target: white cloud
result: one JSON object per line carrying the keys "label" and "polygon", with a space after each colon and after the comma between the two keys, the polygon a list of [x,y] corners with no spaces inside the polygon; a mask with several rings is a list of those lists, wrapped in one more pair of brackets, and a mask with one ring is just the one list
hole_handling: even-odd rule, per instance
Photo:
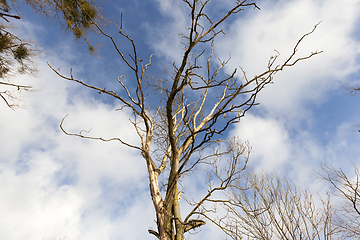
{"label": "white cloud", "polygon": [[52,238],[57,239],[64,236],[67,232],[77,233],[80,222],[82,200],[77,194],[74,188],[70,186],[57,187],[52,180],[52,176],[59,166],[45,153],[35,153],[29,161],[29,170],[24,173],[18,173],[8,165],[5,169],[1,166],[0,182],[2,183],[2,190],[0,194],[1,204],[0,211],[2,216],[0,225],[4,226],[0,234],[1,239],[35,239]]}
{"label": "white cloud", "polygon": [[170,66],[174,62],[181,63],[179,62],[182,58],[183,54],[182,50],[184,46],[181,42],[183,40],[180,34],[186,32],[186,28],[188,25],[187,17],[189,13],[187,12],[183,2],[176,1],[170,0],[155,0],[158,6],[163,18],[168,20],[165,22],[161,22],[161,26],[151,26],[145,23],[145,28],[147,32],[148,42],[153,50],[160,56],[164,58],[171,63],[166,65],[164,60],[165,66]]}
{"label": "white cloud", "polygon": [[[123,146],[118,142],[106,143],[67,136],[60,131],[59,124],[64,114],[71,113],[64,125],[69,132],[76,131],[93,127],[92,136],[111,137],[122,137],[131,143],[138,144],[138,139],[128,121],[129,116],[126,111],[120,112],[115,111],[116,105],[110,106],[99,102],[90,97],[74,84],[60,79],[42,62],[39,66],[41,70],[41,77],[30,80],[28,76],[22,77],[31,81],[37,91],[25,94],[27,109],[20,109],[14,112],[1,103],[1,111],[5,113],[0,120],[1,143],[0,182],[4,183],[0,196],[2,204],[0,211],[2,218],[1,226],[6,226],[6,231],[0,231],[0,239],[58,239],[66,236],[66,239],[109,239],[112,232],[128,231],[120,225],[119,219],[125,217],[129,225],[135,226],[139,220],[137,216],[130,217],[128,212],[146,198],[146,203],[143,209],[149,210],[150,198],[146,186],[146,169],[140,154]],[[148,214],[141,218],[151,226],[154,215]],[[117,208],[124,209],[117,215],[109,216]],[[66,65],[57,59],[57,63],[66,69]],[[134,201],[134,196],[141,196],[141,201]],[[147,235],[146,228],[141,236]]]}
{"label": "white cloud", "polygon": [[289,68],[275,76],[274,85],[269,85],[260,95],[258,99],[269,114],[280,115],[293,118],[307,117],[306,103],[322,103],[326,98],[326,91],[338,88],[348,74],[355,72],[360,68],[357,59],[360,49],[358,43],[352,38],[358,16],[359,1],[350,1],[340,7],[337,1],[307,1],[280,1],[271,7],[269,3],[264,3],[261,11],[250,11],[244,16],[229,27],[223,41],[218,42],[216,52],[224,59],[231,53],[232,59],[228,67],[228,72],[241,65],[249,77],[259,74],[266,69],[266,65],[270,56],[275,54],[274,49],[278,50],[281,54],[278,64],[282,63],[289,55],[302,35],[310,31],[316,23],[322,21],[315,32],[306,38],[303,43],[299,46],[298,57],[303,57],[316,50],[323,51],[323,53],[303,62],[299,62],[295,67]]}
{"label": "white cloud", "polygon": [[248,113],[238,126],[231,134],[238,136],[244,141],[248,140],[253,151],[251,158],[252,163],[256,162],[259,167],[264,170],[271,171],[275,170],[279,171],[283,170],[284,164],[289,160],[291,149],[290,139],[284,125],[274,119],[257,117]]}

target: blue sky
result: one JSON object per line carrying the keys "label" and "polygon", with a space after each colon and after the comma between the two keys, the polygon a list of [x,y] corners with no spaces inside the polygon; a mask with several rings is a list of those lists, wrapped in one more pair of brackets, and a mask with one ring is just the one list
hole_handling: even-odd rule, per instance
{"label": "blue sky", "polygon": [[[128,120],[129,112],[114,111],[120,105],[109,98],[102,98],[96,93],[59,78],[46,66],[47,61],[66,75],[71,67],[77,77],[91,83],[116,87],[116,77],[128,73],[107,41],[94,34],[93,41],[102,44],[98,56],[91,58],[84,43],[73,41],[71,34],[64,34],[58,25],[49,23],[44,17],[34,15],[24,7],[25,17],[19,22],[17,32],[25,38],[31,38],[45,50],[38,60],[38,77],[16,76],[14,82],[31,84],[36,91],[20,94],[26,108],[13,111],[1,103],[0,134],[0,203],[0,239],[21,240],[60,239],[66,236],[66,240],[119,239],[133,239],[152,238],[146,230],[155,226],[155,217],[149,193],[145,164],[139,153],[114,142],[107,143],[66,136],[60,131],[59,124],[65,115],[70,114],[64,126],[71,132],[92,128],[93,136],[122,137],[135,144],[138,140]],[[237,136],[251,145],[253,150],[250,161],[255,170],[275,171],[290,178],[304,188],[308,188],[321,194],[327,189],[326,184],[315,180],[313,171],[318,169],[320,160],[341,168],[351,174],[351,162],[360,167],[360,133],[355,125],[360,122],[360,96],[349,96],[343,84],[360,84],[359,73],[360,34],[358,14],[360,10],[360,0],[349,0],[342,6],[337,0],[280,0],[276,1],[258,1],[261,11],[249,9],[233,18],[224,27],[226,34],[218,39],[214,50],[216,57],[232,58],[225,70],[232,72],[234,68],[240,66],[251,76],[264,69],[269,57],[277,49],[285,58],[301,36],[312,29],[315,24],[322,21],[315,33],[308,37],[300,47],[298,53],[300,57],[318,49],[324,52],[275,76],[274,84],[268,85],[259,96],[260,105],[248,113],[243,120],[228,132],[228,137]],[[107,1],[104,14],[114,21],[119,21],[121,11],[124,15],[124,31],[134,38],[142,58],[146,59],[154,53],[152,71],[153,76],[163,76],[164,66],[169,67],[173,61],[179,62],[182,55],[179,33],[189,24],[185,5],[180,0],[158,0],[138,1]],[[207,224],[199,235],[192,235],[189,239],[218,239],[224,236],[213,225]],[[211,11],[214,16],[225,10],[227,5],[234,1],[216,1]],[[189,198],[200,197],[201,192],[189,186],[184,195]],[[112,35],[117,36],[117,28],[111,25],[107,28]],[[198,188],[204,179],[200,175],[195,177]],[[119,38],[119,44],[128,50],[128,45]],[[184,210],[189,207],[181,203]]]}

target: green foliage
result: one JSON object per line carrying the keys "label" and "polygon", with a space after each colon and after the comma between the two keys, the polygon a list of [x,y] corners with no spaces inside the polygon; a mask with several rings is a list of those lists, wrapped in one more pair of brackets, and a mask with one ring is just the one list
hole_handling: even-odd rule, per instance
{"label": "green foliage", "polygon": [[0,65],[0,78],[4,78],[6,76],[10,69],[8,67],[4,66],[1,64]]}
{"label": "green foliage", "polygon": [[88,44],[88,49],[91,54],[94,54],[95,52],[95,48],[93,46],[89,45]]}
{"label": "green foliage", "polygon": [[[88,45],[88,49],[91,54],[95,54],[95,48],[90,43],[86,36],[91,29],[94,23],[98,23],[102,18],[99,9],[93,0],[25,0],[25,3],[29,5],[39,13],[43,13],[49,18],[59,20],[62,25],[74,35],[75,39],[83,38]],[[25,73],[31,71],[29,64],[36,51],[30,43],[12,34],[8,27],[0,23],[0,78],[3,78],[12,72],[16,72],[13,69],[16,64],[21,64],[16,71],[21,73]],[[7,22],[16,19],[20,19],[20,16],[12,14],[13,13],[8,14],[18,2],[14,0],[9,1],[5,0],[0,0],[0,20],[2,19]]]}
{"label": "green foliage", "polygon": [[30,74],[36,71],[36,67],[33,63],[33,59],[38,55],[39,51],[28,41],[12,33],[12,26],[16,25],[16,20],[21,18],[18,6],[21,3],[31,6],[37,13],[45,15],[48,19],[60,22],[63,28],[72,33],[76,39],[82,39],[87,43],[89,52],[94,55],[95,49],[91,44],[87,37],[87,33],[95,29],[93,24],[100,24],[103,19],[99,8],[96,4],[95,0],[25,0],[20,2],[19,0],[0,0],[0,22],[0,38],[0,85],[9,88],[4,92],[0,92],[0,97],[11,109],[18,104],[13,102],[14,97],[11,91],[12,88],[19,90],[29,90],[32,86],[20,85],[15,83],[7,84],[10,77],[18,73],[23,74]]}
{"label": "green foliage", "polygon": [[8,49],[10,48],[13,43],[11,38],[7,35],[5,35],[1,34],[1,31],[0,34],[0,53],[2,53]]}
{"label": "green foliage", "polygon": [[84,1],[80,1],[80,5],[81,15],[82,19],[81,22],[85,29],[90,27],[90,23],[97,15],[96,11],[88,2]]}
{"label": "green foliage", "polygon": [[29,57],[29,50],[24,44],[20,44],[20,46],[16,47],[13,51],[14,57],[17,61],[21,61],[26,58]]}
{"label": "green foliage", "polygon": [[63,0],[61,2],[60,9],[62,12],[66,22],[67,28],[71,29],[76,39],[84,37],[85,31],[89,29],[92,25],[97,17],[97,12],[94,6],[92,6],[89,2],[82,0]]}
{"label": "green foliage", "polygon": [[75,37],[77,39],[81,38],[83,35],[83,31],[81,29],[77,28],[73,28],[72,30]]}
{"label": "green foliage", "polygon": [[95,5],[87,0],[62,0],[59,9],[62,13],[65,20],[65,25],[67,29],[70,29],[76,39],[83,38],[88,45],[88,49],[91,54],[95,54],[95,48],[91,45],[86,36],[87,31],[89,31],[94,23],[101,19],[101,16]]}
{"label": "green foliage", "polygon": [[35,50],[32,48],[31,44],[27,42],[22,40],[18,37],[11,33],[7,27],[3,25],[0,25],[0,78],[6,78],[9,74],[17,72],[20,73],[31,73],[36,69],[32,67],[31,58],[32,54]]}

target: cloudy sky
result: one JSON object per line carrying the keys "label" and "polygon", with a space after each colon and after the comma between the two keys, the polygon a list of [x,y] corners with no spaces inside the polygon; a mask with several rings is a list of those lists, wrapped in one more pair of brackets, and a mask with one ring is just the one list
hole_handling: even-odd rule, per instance
{"label": "cloudy sky", "polygon": [[[102,45],[97,57],[90,57],[84,43],[73,41],[71,34],[64,34],[60,27],[22,7],[24,18],[17,22],[17,33],[25,38],[32,38],[44,51],[38,61],[38,77],[17,76],[12,81],[32,85],[36,91],[22,94],[24,108],[13,111],[0,101],[0,137],[0,239],[19,240],[64,239],[70,240],[121,239],[151,239],[146,230],[155,226],[155,217],[149,194],[145,164],[139,153],[114,142],[107,143],[81,139],[64,135],[59,127],[62,117],[69,115],[64,127],[73,132],[91,128],[94,136],[121,137],[135,144],[138,140],[128,121],[129,113],[117,111],[118,103],[59,78],[47,67],[47,61],[66,75],[72,67],[75,76],[93,84],[115,86],[118,76],[128,73],[108,42],[98,36],[93,36],[94,41]],[[214,51],[216,56],[224,59],[231,56],[231,61],[226,67],[229,72],[240,65],[250,77],[264,70],[270,56],[277,50],[284,58],[289,55],[300,37],[313,29],[314,25],[321,22],[316,31],[303,42],[298,51],[299,56],[306,55],[317,50],[324,52],[276,75],[274,83],[266,87],[259,96],[260,105],[249,112],[243,120],[228,132],[228,137],[236,136],[252,145],[251,165],[258,170],[275,171],[314,191],[325,190],[324,182],[314,181],[314,172],[322,161],[342,168],[351,175],[351,163],[360,167],[360,134],[356,125],[360,120],[360,96],[350,96],[344,85],[360,85],[360,31],[359,24],[360,0],[348,0],[342,5],[336,0],[279,0],[275,1],[258,1],[261,11],[250,8],[233,18],[223,27],[227,35],[218,38]],[[181,0],[136,0],[132,1],[108,1],[104,9],[105,15],[113,21],[119,21],[121,11],[124,15],[124,31],[135,39],[142,59],[154,54],[151,71],[154,76],[161,76],[169,63],[180,61],[182,54],[180,33],[190,24],[186,6]],[[218,239],[223,235],[208,223],[201,233],[201,238]],[[213,9],[209,9],[214,16],[225,11],[234,1],[215,1]],[[107,29],[110,34],[117,35],[117,29],[111,25]],[[129,46],[119,38],[119,44],[126,50]],[[195,235],[189,239],[201,239]]]}

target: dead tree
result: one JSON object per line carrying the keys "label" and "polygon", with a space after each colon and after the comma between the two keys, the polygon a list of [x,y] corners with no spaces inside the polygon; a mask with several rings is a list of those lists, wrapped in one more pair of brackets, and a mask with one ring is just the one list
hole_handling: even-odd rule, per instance
{"label": "dead tree", "polygon": [[[123,31],[121,19],[119,34],[129,41],[132,47],[132,53],[128,55],[124,53],[113,37],[104,31],[100,26],[96,25],[103,36],[109,39],[121,59],[132,72],[132,76],[121,76],[117,79],[123,90],[121,94],[113,90],[89,84],[85,81],[75,78],[71,71],[69,76],[64,75],[49,65],[61,78],[78,83],[99,93],[108,95],[120,101],[124,107],[131,109],[133,115],[131,122],[140,140],[139,146],[131,144],[118,137],[107,139],[100,137],[66,132],[64,125],[65,117],[60,125],[65,134],[105,141],[118,141],[122,144],[139,151],[143,157],[147,167],[151,197],[156,213],[157,230],[148,231],[161,240],[170,239],[184,239],[184,233],[205,224],[200,211],[215,192],[221,192],[228,189],[246,166],[249,152],[247,145],[235,139],[224,139],[224,135],[229,128],[240,120],[256,103],[257,95],[267,84],[271,83],[275,74],[321,52],[316,51],[304,56],[295,56],[301,41],[314,31],[317,25],[296,42],[292,52],[284,63],[278,63],[278,53],[270,58],[263,72],[249,78],[241,68],[225,73],[224,67],[230,59],[215,61],[212,57],[216,37],[223,32],[221,28],[222,24],[234,15],[240,14],[247,8],[260,9],[253,1],[243,0],[235,1],[233,7],[221,16],[210,17],[207,12],[211,0],[202,1],[198,0],[182,0],[189,10],[188,27],[183,34],[184,53],[179,62],[174,62],[172,72],[168,71],[167,78],[147,79],[146,74],[151,64],[151,55],[148,62],[144,62],[138,53],[134,40]],[[192,211],[184,215],[180,211],[178,194],[180,190],[179,180],[203,166],[221,166],[226,162],[224,170],[216,173],[218,177],[207,193],[205,197],[196,201]],[[160,179],[165,179],[165,194],[160,191]],[[212,154],[207,153],[209,149],[213,149]]]}
{"label": "dead tree", "polygon": [[342,231],[342,233],[345,238],[349,238],[358,239],[360,235],[360,176],[359,169],[354,165],[353,167],[355,175],[353,178],[348,177],[348,175],[341,169],[336,169],[331,166],[327,166],[322,163],[322,172],[318,174],[330,184],[334,191],[335,195],[343,199],[340,206],[335,223]]}
{"label": "dead tree", "polygon": [[[211,209],[204,209],[200,214],[218,226],[229,236],[233,239],[263,239],[261,240],[280,239],[286,240],[293,239],[339,239],[341,231],[334,223],[335,219],[336,208],[330,204],[330,198],[323,200],[319,198],[314,198],[312,194],[308,191],[304,191],[287,179],[273,174],[266,173],[260,174],[256,174],[248,169],[241,178],[237,179],[231,187],[231,191],[227,195],[227,200],[216,200],[216,208]],[[212,216],[216,210],[216,217]]]}

